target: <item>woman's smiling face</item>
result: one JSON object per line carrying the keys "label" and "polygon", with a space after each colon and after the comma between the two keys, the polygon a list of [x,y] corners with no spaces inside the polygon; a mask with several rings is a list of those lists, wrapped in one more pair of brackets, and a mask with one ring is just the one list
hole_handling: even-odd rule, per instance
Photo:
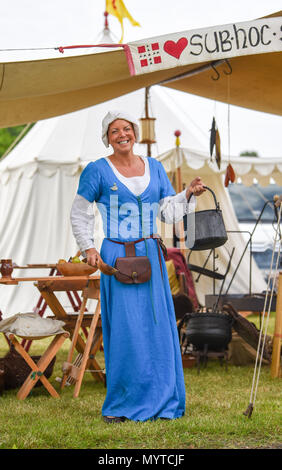
{"label": "woman's smiling face", "polygon": [[114,151],[119,153],[124,152],[128,152],[132,149],[135,142],[136,141],[134,132],[133,127],[131,123],[125,120],[121,119],[117,119],[110,124],[108,130],[108,138],[109,144],[113,147]]}

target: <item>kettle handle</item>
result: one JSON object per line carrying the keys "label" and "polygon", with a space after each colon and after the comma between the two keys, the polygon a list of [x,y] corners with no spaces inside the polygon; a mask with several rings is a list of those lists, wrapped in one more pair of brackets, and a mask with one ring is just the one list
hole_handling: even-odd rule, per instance
{"label": "kettle handle", "polygon": [[[212,189],[207,186],[204,186],[205,189],[209,190],[212,194],[214,199],[216,210],[219,210],[220,209],[219,204],[217,201],[215,194]],[[189,203],[190,200],[193,194],[190,194],[190,195],[187,202]]]}

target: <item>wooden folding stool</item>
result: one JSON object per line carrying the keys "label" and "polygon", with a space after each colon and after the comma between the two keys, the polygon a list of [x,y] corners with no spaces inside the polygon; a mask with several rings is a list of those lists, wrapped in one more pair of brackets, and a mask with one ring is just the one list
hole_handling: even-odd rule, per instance
{"label": "wooden folding stool", "polygon": [[[96,360],[95,355],[102,343],[102,333],[97,334],[96,330],[100,314],[100,279],[94,279],[89,281],[87,287],[83,289],[82,295],[83,299],[76,323],[72,338],[71,346],[68,355],[67,360],[63,365],[63,375],[61,383],[61,388],[62,390],[68,381],[75,384],[73,397],[77,398],[79,394],[84,374],[85,373],[87,364],[96,368],[88,371],[97,376],[105,384],[105,375]],[[86,342],[83,353],[72,363],[74,351],[76,347],[88,299],[97,299],[97,305],[93,314]]]}
{"label": "wooden folding stool", "polygon": [[[36,384],[39,379],[48,391],[52,397],[56,398],[60,397],[56,390],[45,376],[44,372],[64,342],[69,336],[69,332],[64,332],[56,335],[48,347],[39,360],[36,364],[21,344],[19,343],[14,334],[10,333],[6,334],[14,346],[16,350],[22,357],[31,368],[31,372],[19,390],[16,397],[20,400],[24,400],[29,394],[33,388]],[[34,340],[40,338],[31,338]],[[24,339],[26,338],[20,337]]]}

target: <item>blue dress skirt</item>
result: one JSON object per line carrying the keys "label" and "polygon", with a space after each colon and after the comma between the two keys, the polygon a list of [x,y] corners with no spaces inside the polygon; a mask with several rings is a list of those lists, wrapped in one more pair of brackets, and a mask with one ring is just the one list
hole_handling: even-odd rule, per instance
{"label": "blue dress skirt", "polygon": [[[125,417],[135,421],[145,421],[150,419],[165,418],[173,419],[183,416],[185,411],[185,389],[182,363],[174,307],[164,259],[161,252],[162,273],[160,267],[158,247],[156,239],[148,239],[135,244],[136,256],[148,256],[151,262],[152,272],[151,280],[145,283],[128,285],[119,282],[112,276],[101,274],[100,290],[101,294],[101,313],[107,385],[107,392],[102,411],[103,416]],[[87,165],[80,178],[78,193],[91,202],[96,201],[103,219],[105,237],[100,252],[102,258],[107,264],[114,266],[117,257],[125,256],[125,247],[110,240],[129,241],[137,240],[144,235],[156,233],[155,226],[156,209],[159,201],[164,197],[175,194],[162,165],[156,160],[149,158],[150,172],[150,183],[138,198],[124,185],[119,181],[106,160],[102,158]]]}

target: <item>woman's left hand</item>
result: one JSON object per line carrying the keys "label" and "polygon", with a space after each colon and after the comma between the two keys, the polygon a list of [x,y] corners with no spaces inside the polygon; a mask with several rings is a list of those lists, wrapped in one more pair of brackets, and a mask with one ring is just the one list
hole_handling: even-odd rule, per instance
{"label": "woman's left hand", "polygon": [[204,192],[206,191],[205,186],[201,178],[202,177],[196,177],[190,184],[186,192],[186,195],[187,199],[189,198],[192,193],[195,196],[199,196]]}

